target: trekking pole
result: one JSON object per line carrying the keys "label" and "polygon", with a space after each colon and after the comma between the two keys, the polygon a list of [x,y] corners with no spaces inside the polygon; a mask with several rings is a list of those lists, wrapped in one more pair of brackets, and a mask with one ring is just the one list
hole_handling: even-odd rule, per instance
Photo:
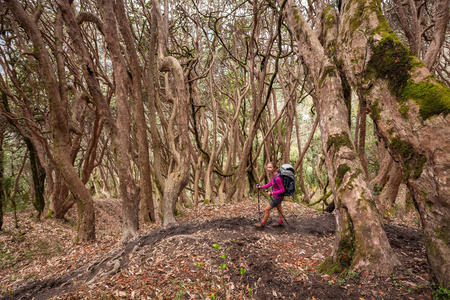
{"label": "trekking pole", "polygon": [[[290,226],[288,222],[285,217],[281,211],[278,207],[277,205],[276,207],[278,211],[282,216],[287,225],[289,225]],[[268,191],[269,190],[265,190],[266,194]]]}
{"label": "trekking pole", "polygon": [[262,217],[261,216],[260,207],[260,191],[259,184],[255,184],[257,185],[258,193],[258,218]]}

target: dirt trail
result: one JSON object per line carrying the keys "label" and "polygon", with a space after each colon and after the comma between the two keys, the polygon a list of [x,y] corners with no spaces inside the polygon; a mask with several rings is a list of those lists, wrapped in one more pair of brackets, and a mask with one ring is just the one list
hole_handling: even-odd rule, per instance
{"label": "dirt trail", "polygon": [[[2,299],[47,299],[57,296],[64,299],[95,298],[102,297],[111,298],[132,297],[139,299],[145,296],[151,299],[204,299],[213,294],[216,299],[271,299],[359,299],[431,299],[431,289],[422,285],[425,279],[420,276],[427,268],[422,235],[418,230],[404,226],[385,224],[387,234],[395,251],[402,263],[393,276],[384,279],[368,274],[348,273],[352,276],[342,277],[317,273],[316,268],[331,252],[335,225],[334,214],[317,214],[311,217],[289,214],[288,218],[289,226],[278,228],[269,225],[263,230],[254,229],[255,216],[249,215],[177,223],[171,226],[143,233],[125,245],[116,248],[90,264],[62,276],[32,282],[8,294],[2,295]],[[220,250],[214,249],[213,244],[220,244]]]}

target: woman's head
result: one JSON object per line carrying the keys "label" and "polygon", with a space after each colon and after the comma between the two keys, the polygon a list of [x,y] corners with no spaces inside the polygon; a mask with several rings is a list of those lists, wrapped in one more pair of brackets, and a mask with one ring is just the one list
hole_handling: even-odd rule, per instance
{"label": "woman's head", "polygon": [[271,173],[275,172],[277,170],[277,166],[275,162],[272,161],[268,163],[266,167],[268,172]]}

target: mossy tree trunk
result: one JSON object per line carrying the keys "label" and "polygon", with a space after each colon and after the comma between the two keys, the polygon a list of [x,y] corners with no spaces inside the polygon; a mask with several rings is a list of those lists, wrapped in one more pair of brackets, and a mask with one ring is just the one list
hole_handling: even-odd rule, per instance
{"label": "mossy tree trunk", "polygon": [[[288,0],[287,13],[287,23],[293,34],[300,51],[313,79],[316,91],[315,105],[320,119],[319,124],[321,130],[322,144],[331,185],[335,196],[337,210],[336,215],[337,227],[335,245],[332,256],[328,261],[335,271],[350,267],[356,269],[363,269],[381,274],[389,274],[399,262],[388,242],[380,216],[375,206],[372,194],[367,185],[362,167],[355,148],[350,138],[351,134],[348,122],[348,109],[344,97],[342,83],[336,67],[332,65],[317,37],[304,19],[292,0]],[[331,40],[329,36],[324,40]]]}
{"label": "mossy tree trunk", "polygon": [[448,137],[450,132],[450,89],[436,80],[425,66],[412,55],[407,47],[402,44],[389,27],[382,13],[379,1],[342,1],[338,55],[352,84],[363,82],[368,106],[371,107],[371,115],[376,125],[377,133],[385,142],[393,159],[401,165],[403,176],[410,190],[421,217],[426,244],[428,260],[432,268],[434,276],[440,285],[450,288],[450,206],[450,181],[448,173],[450,166],[450,141]]}

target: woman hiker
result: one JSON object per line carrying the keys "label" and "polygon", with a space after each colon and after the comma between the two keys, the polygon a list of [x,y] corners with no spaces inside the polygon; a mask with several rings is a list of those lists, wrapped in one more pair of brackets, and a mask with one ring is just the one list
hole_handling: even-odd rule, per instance
{"label": "woman hiker", "polygon": [[263,229],[265,226],[270,214],[271,210],[276,207],[278,208],[278,212],[279,218],[278,223],[274,224],[274,226],[283,226],[283,217],[282,202],[284,197],[283,195],[285,191],[282,180],[281,176],[275,176],[278,175],[277,168],[276,164],[273,162],[269,162],[266,167],[267,171],[272,175],[271,181],[267,184],[263,186],[259,186],[259,184],[256,186],[260,189],[264,189],[268,188],[272,186],[273,192],[269,192],[269,195],[273,198],[270,202],[265,208],[265,212],[262,222],[256,224],[256,227]]}

